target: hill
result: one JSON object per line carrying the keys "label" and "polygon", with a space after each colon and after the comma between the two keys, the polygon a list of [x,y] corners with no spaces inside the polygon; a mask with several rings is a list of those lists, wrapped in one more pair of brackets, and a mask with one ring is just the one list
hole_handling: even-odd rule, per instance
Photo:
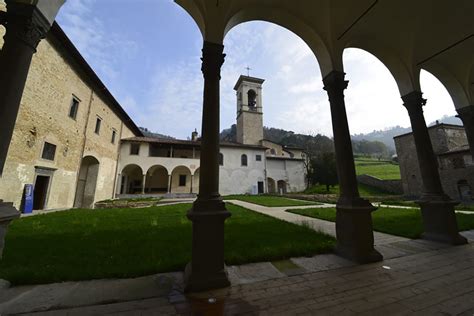
{"label": "hill", "polygon": [[[375,130],[372,132],[365,134],[360,134],[352,135],[352,139],[358,141],[366,140],[369,141],[379,141],[384,143],[390,150],[395,150],[395,146],[394,144],[393,137],[402,134],[411,132],[411,128],[406,128],[398,126],[393,127],[382,130]],[[457,125],[462,125],[461,120],[455,116],[443,116],[443,117],[435,121],[428,124],[428,126],[432,126],[437,122],[441,123]]]}

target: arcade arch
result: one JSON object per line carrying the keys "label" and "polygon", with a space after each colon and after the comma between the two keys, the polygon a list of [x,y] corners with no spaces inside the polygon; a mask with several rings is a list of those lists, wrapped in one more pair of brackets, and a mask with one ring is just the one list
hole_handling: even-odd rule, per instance
{"label": "arcade arch", "polygon": [[119,190],[120,194],[135,194],[144,193],[144,180],[146,176],[143,172],[142,168],[135,164],[129,164],[122,169],[121,176],[121,185]]}
{"label": "arcade arch", "polygon": [[98,159],[92,156],[85,156],[82,160],[79,172],[78,180],[76,190],[74,205],[75,208],[93,208],[94,203],[95,199],[95,195],[100,163],[99,163]]}
{"label": "arcade arch", "polygon": [[154,165],[148,169],[146,174],[145,189],[145,193],[155,194],[164,193],[168,193],[168,181],[169,175],[168,171],[165,166],[159,165]]}

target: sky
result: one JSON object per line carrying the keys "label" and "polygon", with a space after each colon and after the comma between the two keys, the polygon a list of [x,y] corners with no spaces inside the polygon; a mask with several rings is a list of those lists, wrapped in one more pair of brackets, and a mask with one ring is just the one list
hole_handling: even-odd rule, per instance
{"label": "sky", "polygon": [[[192,18],[179,6],[170,0],[67,0],[57,18],[59,24],[100,78],[138,126],[145,127],[152,131],[184,139],[188,138],[194,129],[201,130],[203,76],[201,72],[201,61],[202,35]],[[230,127],[236,120],[236,97],[233,87],[239,76],[247,73],[246,67],[251,67],[250,75],[264,79],[263,90],[263,118],[265,126],[289,130],[299,133],[333,135],[327,94],[323,89],[321,74],[315,56],[301,39],[290,31],[271,23],[255,21],[238,25],[229,32],[224,41],[226,57],[222,70],[221,89],[221,129]],[[364,51],[356,49],[347,49],[344,53],[344,66],[349,85],[345,92],[347,113],[351,134],[366,133],[395,126],[410,127],[409,117],[403,105],[395,82],[387,68],[375,57]],[[428,102],[424,109],[427,124],[446,115],[456,115],[454,105],[444,86],[428,72],[421,71],[421,87]]]}

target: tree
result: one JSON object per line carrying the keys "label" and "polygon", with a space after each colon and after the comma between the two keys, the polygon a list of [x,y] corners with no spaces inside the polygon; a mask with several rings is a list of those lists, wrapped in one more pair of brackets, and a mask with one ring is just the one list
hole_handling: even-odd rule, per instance
{"label": "tree", "polygon": [[326,189],[329,193],[330,186],[338,184],[338,179],[337,174],[335,154],[332,152],[326,152],[313,157],[311,161],[311,179],[313,183],[317,183],[321,184],[326,185]]}

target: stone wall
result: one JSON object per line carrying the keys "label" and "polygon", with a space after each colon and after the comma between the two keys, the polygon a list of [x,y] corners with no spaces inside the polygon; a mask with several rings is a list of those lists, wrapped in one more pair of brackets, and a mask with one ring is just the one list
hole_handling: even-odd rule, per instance
{"label": "stone wall", "polygon": [[[224,164],[220,167],[219,174],[220,193],[223,195],[252,193],[253,187],[257,185],[258,182],[263,182],[265,191],[266,193],[265,176],[265,163],[264,150],[262,150],[234,147],[221,147],[219,151],[223,154],[224,160]],[[241,166],[241,155],[243,154],[247,155],[247,166]],[[261,161],[256,161],[256,155],[261,155]]]}
{"label": "stone wall", "polygon": [[[51,176],[46,202],[46,209],[68,208],[74,205],[78,175],[83,157],[90,156],[94,157],[100,162],[96,188],[95,201],[113,197],[119,143],[122,136],[133,136],[132,132],[122,124],[121,119],[116,115],[102,98],[100,90],[94,87],[69,54],[50,32],[45,40],[41,41],[33,58],[28,76],[3,174],[0,180],[0,194],[4,200],[13,202],[19,208],[24,184],[34,184],[39,170],[49,172]],[[56,145],[54,161],[41,158],[45,142]],[[80,101],[76,118],[68,117],[73,97]],[[99,134],[94,133],[96,116],[103,118]],[[112,129],[117,131],[115,143],[111,143]]]}
{"label": "stone wall", "polygon": [[358,175],[357,179],[359,183],[374,187],[384,191],[396,194],[403,194],[402,180],[384,180],[368,175]]}
{"label": "stone wall", "polygon": [[[440,177],[445,193],[449,195],[452,199],[458,200],[460,198],[457,183],[462,180],[466,180],[471,183],[471,188],[474,188],[474,183],[472,183],[474,176],[472,173],[473,167],[466,166],[465,168],[454,169],[452,165],[448,165],[443,161],[449,158],[452,154],[437,156],[447,151],[453,150],[467,144],[467,138],[463,127],[441,124],[429,128],[429,133],[432,143],[434,151],[438,158]],[[423,186],[422,179],[418,164],[418,160],[413,135],[411,133],[394,138],[397,153],[400,166],[400,171],[404,195],[408,197],[418,197],[421,195]]]}

